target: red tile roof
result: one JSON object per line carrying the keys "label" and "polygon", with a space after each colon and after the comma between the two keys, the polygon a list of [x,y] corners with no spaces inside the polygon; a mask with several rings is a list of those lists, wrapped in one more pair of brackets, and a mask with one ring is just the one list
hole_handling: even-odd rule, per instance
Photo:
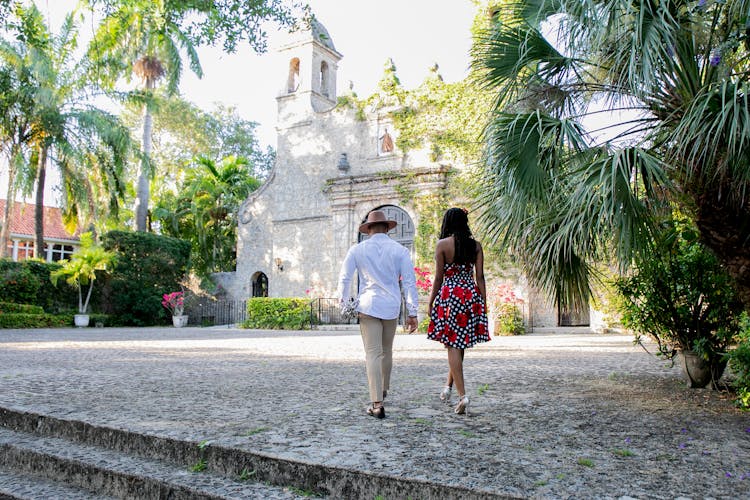
{"label": "red tile roof", "polygon": [[[14,210],[11,216],[10,234],[28,236],[33,239],[35,233],[34,220],[35,205],[23,202],[16,201],[14,204]],[[78,240],[80,232],[77,230],[73,233],[69,233],[65,228],[62,217],[62,210],[57,207],[44,206],[44,239]],[[6,200],[0,198],[0,223],[2,223],[5,211]]]}

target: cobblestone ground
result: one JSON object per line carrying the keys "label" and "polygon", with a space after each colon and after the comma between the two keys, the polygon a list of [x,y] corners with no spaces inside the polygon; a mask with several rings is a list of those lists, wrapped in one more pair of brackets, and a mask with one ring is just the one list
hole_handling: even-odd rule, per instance
{"label": "cobblestone ground", "polygon": [[395,343],[393,379],[386,403],[388,418],[380,421],[366,416],[367,394],[361,340],[357,332],[277,332],[228,329],[166,329],[0,330],[0,406],[153,434],[220,444],[297,460],[496,491],[505,494],[539,498],[750,498],[750,415],[736,410],[725,393],[687,388],[677,366],[672,367],[632,343],[632,337],[559,330],[514,337],[498,337],[467,352],[464,369],[471,401],[469,416],[458,416],[438,399],[448,365],[444,348],[420,335],[397,335]]}

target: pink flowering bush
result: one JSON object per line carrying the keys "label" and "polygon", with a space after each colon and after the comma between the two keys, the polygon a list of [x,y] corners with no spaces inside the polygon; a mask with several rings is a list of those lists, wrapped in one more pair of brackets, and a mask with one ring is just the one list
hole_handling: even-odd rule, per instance
{"label": "pink flowering bush", "polygon": [[424,266],[425,267],[414,267],[414,270],[416,278],[416,286],[419,292],[426,294],[429,294],[433,286],[432,275],[428,267]]}
{"label": "pink flowering bush", "polygon": [[173,316],[179,316],[183,315],[184,307],[184,294],[182,291],[178,291],[163,295],[162,304],[165,308],[169,310]]}
{"label": "pink flowering bush", "polygon": [[525,330],[521,308],[524,302],[521,298],[517,296],[511,286],[507,283],[503,283],[494,290],[491,295],[491,302],[492,308],[495,312],[495,335],[517,335],[524,334]]}

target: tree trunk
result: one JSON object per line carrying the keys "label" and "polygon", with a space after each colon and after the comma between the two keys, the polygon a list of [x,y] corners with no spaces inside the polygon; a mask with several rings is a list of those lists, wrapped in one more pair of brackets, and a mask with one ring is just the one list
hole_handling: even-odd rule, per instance
{"label": "tree trunk", "polygon": [[2,224],[0,227],[0,258],[11,257],[7,254],[10,238],[10,227],[12,220],[12,216],[15,200],[15,193],[16,155],[15,146],[14,150],[10,157],[8,164],[8,187],[6,197],[6,203]]}
{"label": "tree trunk", "polygon": [[35,234],[36,240],[34,250],[35,257],[46,260],[46,256],[43,254],[44,250],[44,193],[46,177],[46,170],[47,148],[43,146],[40,146],[37,171],[36,199],[35,214]]}
{"label": "tree trunk", "polygon": [[[147,223],[150,188],[150,171],[149,164],[152,146],[152,116],[147,102],[143,109],[142,151],[143,157],[141,161],[138,177],[135,205],[136,230],[142,232],[148,231]],[[149,79],[146,80],[146,91],[152,91],[154,83]]]}
{"label": "tree trunk", "polygon": [[736,288],[746,310],[750,312],[750,204],[746,203],[742,208],[731,207],[721,203],[722,198],[716,193],[704,193],[694,197],[698,207],[696,223],[700,231],[703,243],[713,251],[736,282]]}

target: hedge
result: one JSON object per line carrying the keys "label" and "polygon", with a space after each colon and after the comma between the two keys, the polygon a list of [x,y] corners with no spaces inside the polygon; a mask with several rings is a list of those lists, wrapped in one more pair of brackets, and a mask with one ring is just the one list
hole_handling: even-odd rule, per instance
{"label": "hedge", "polygon": [[0,315],[0,328],[41,328],[64,327],[68,327],[73,325],[73,314],[49,314],[5,313]]}
{"label": "hedge", "polygon": [[242,324],[242,328],[265,329],[290,329],[299,330],[310,329],[310,312],[309,299],[301,298],[277,298],[257,297],[247,300],[247,307],[248,319]]}
{"label": "hedge", "polygon": [[7,314],[15,314],[19,313],[32,314],[44,314],[44,311],[42,307],[37,305],[21,304],[6,302],[0,302],[0,315]]}

